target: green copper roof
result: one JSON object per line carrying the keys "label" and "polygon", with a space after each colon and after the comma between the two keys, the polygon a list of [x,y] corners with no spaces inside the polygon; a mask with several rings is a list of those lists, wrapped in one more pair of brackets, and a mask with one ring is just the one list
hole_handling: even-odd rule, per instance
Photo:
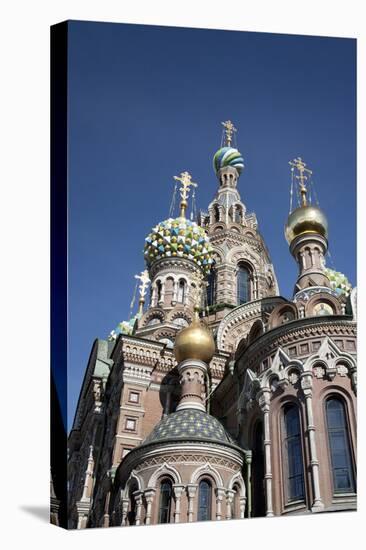
{"label": "green copper roof", "polygon": [[225,444],[238,445],[218,420],[205,412],[193,409],[187,409],[174,412],[166,416],[156,425],[152,431],[143,442],[142,445],[163,441],[174,440],[208,440]]}

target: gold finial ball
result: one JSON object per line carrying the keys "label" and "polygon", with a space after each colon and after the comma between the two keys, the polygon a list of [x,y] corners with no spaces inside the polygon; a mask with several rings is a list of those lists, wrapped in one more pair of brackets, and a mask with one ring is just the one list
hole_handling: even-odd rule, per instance
{"label": "gold finial ball", "polygon": [[174,346],[174,352],[176,359],[179,363],[187,359],[195,359],[200,360],[208,364],[211,360],[215,352],[215,343],[211,331],[200,323],[202,322],[197,319],[189,326],[181,330],[177,335]]}
{"label": "gold finial ball", "polygon": [[319,234],[326,238],[328,237],[328,224],[326,216],[319,207],[311,205],[304,205],[306,206],[301,206],[292,211],[288,218],[285,228],[285,236],[289,245],[292,242],[294,238],[300,235],[308,233]]}

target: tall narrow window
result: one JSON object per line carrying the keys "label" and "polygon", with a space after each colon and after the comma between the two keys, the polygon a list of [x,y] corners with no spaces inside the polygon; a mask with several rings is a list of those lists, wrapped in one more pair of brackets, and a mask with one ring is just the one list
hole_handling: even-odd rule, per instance
{"label": "tall narrow window", "polygon": [[253,458],[252,462],[253,466],[251,487],[252,491],[252,499],[253,507],[252,512],[254,517],[258,517],[265,516],[265,490],[264,483],[265,475],[264,466],[263,433],[263,426],[261,421],[257,421],[254,428],[253,439]]}
{"label": "tall narrow window", "polygon": [[237,279],[237,301],[238,305],[245,303],[250,301],[250,276],[248,268],[244,264],[239,264],[238,268]]}
{"label": "tall narrow window", "polygon": [[157,285],[157,302],[158,304],[161,300],[162,294],[162,285],[161,281],[158,281],[156,287]]}
{"label": "tall narrow window", "polygon": [[348,492],[355,492],[355,482],[353,472],[346,416],[343,402],[339,399],[334,397],[326,400],[326,412],[328,432],[333,477],[334,493],[336,494]]}
{"label": "tall narrow window", "polygon": [[284,412],[284,443],[285,455],[284,459],[285,473],[285,478],[287,478],[287,490],[289,502],[304,499],[304,483],[303,460],[301,440],[301,431],[299,413],[297,406],[290,404],[285,407]]}
{"label": "tall narrow window", "polygon": [[207,297],[207,303],[209,307],[215,303],[216,295],[216,276],[215,271],[211,270],[209,275],[208,276]]}
{"label": "tall narrow window", "polygon": [[204,478],[199,484],[199,490],[198,513],[198,521],[205,521],[211,519],[211,494],[212,490],[210,481]]}
{"label": "tall narrow window", "polygon": [[177,301],[180,303],[184,303],[185,293],[185,283],[182,279],[181,281],[180,279],[178,287],[178,292]]}
{"label": "tall narrow window", "polygon": [[172,489],[172,485],[170,480],[163,480],[160,486],[160,493],[159,514],[159,518],[158,523],[170,523],[171,511]]}

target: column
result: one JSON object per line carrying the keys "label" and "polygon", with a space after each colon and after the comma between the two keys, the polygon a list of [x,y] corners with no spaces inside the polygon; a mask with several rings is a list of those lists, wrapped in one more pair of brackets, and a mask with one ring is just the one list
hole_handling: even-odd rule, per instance
{"label": "column", "polygon": [[178,287],[178,281],[174,280],[173,287],[173,295],[172,304],[173,306],[176,305],[177,301]]}
{"label": "column", "polygon": [[228,520],[232,519],[232,507],[235,494],[236,493],[232,490],[227,490],[226,497],[226,520]]}
{"label": "column", "polygon": [[89,455],[87,463],[87,468],[85,474],[85,480],[83,488],[83,491],[81,500],[89,499],[91,495],[91,491],[92,487],[91,488],[94,465],[93,452],[93,447],[94,446],[90,445],[89,450]]}
{"label": "column", "polygon": [[157,289],[155,284],[152,288],[151,295],[151,307],[156,307],[157,303]]}
{"label": "column", "polygon": [[[239,503],[240,507],[240,519],[242,519],[246,516],[245,515],[246,497],[240,497]],[[248,517],[250,517],[249,515]]]}
{"label": "column", "polygon": [[274,516],[272,500],[272,482],[271,459],[271,450],[270,427],[269,419],[270,401],[270,389],[265,388],[260,391],[259,400],[259,405],[263,413],[264,435],[264,447],[265,469],[265,483],[266,505],[266,516],[269,517]]}
{"label": "column", "polygon": [[225,494],[225,489],[223,488],[217,488],[216,491],[216,520],[221,520],[222,518],[222,504],[223,498]]}
{"label": "column", "polygon": [[123,498],[122,501],[122,515],[121,524],[122,526],[126,526],[127,522],[127,518],[129,503],[129,499],[127,498]]}
{"label": "column", "polygon": [[141,523],[142,502],[143,492],[141,491],[136,491],[133,494],[135,499],[136,505],[135,525],[140,525]]}
{"label": "column", "polygon": [[152,508],[152,506],[155,494],[155,489],[147,489],[144,493],[147,505],[146,514],[146,522],[145,520],[146,525],[147,525],[151,524]]}
{"label": "column", "polygon": [[103,527],[109,527],[110,525],[109,507],[110,499],[110,491],[108,491],[106,496],[104,508],[103,523]]}
{"label": "column", "polygon": [[197,484],[189,484],[187,485],[188,499],[188,522],[193,522],[194,512],[194,501],[197,489]]}
{"label": "column", "polygon": [[252,456],[251,451],[245,454],[246,470],[246,480],[247,502],[247,512],[248,510],[247,517],[250,518],[251,516],[252,504],[251,477],[251,472]]}
{"label": "column", "polygon": [[315,427],[313,418],[312,397],[312,379],[313,375],[312,372],[307,372],[301,374],[301,386],[305,397],[307,424],[307,430],[309,439],[310,461],[312,479],[314,498],[312,509],[313,512],[317,512],[324,509],[324,505],[322,501],[320,493],[319,474],[319,463],[317,457],[315,434]]}
{"label": "column", "polygon": [[184,485],[173,485],[174,494],[175,498],[175,503],[174,522],[179,524],[180,520],[181,500],[182,493],[184,489]]}
{"label": "column", "polygon": [[161,294],[160,299],[158,305],[164,305],[165,295],[165,280],[161,282]]}

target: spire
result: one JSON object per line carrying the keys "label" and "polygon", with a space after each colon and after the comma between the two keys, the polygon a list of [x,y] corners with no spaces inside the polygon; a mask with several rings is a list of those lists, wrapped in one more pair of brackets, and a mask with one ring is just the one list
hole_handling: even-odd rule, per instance
{"label": "spire", "polygon": [[180,173],[180,176],[174,176],[174,179],[181,182],[181,188],[179,189],[181,198],[180,209],[180,217],[185,219],[185,214],[188,203],[187,202],[190,187],[198,187],[197,183],[191,181],[192,176],[187,171]]}
{"label": "spire", "polygon": [[234,125],[230,120],[221,123],[225,130],[225,141],[224,145],[231,148],[231,144],[234,133],[238,131],[237,130]]}

